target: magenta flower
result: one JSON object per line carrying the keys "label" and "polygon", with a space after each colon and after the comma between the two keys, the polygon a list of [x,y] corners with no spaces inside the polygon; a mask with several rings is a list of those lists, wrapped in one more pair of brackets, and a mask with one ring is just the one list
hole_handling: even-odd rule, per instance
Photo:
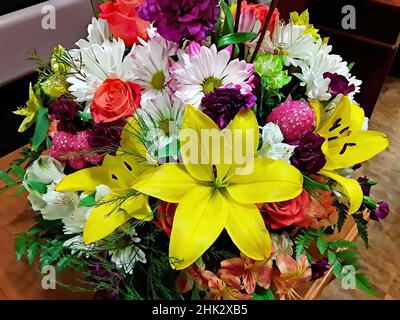
{"label": "magenta flower", "polygon": [[167,0],[146,0],[138,10],[139,16],[143,19],[149,21],[154,22],[161,36],[168,40],[178,42],[184,39],[194,40],[199,42],[205,39],[208,33],[214,30],[215,25],[218,19],[220,11],[217,0],[177,0],[173,1]]}
{"label": "magenta flower", "polygon": [[54,120],[59,120],[57,126],[57,130],[66,132],[71,133],[76,133],[80,128],[81,130],[81,125],[79,120],[77,116],[78,109],[78,105],[74,102],[70,100],[68,100],[65,96],[61,96],[58,100],[50,104],[49,109],[49,117]]}
{"label": "magenta flower", "polygon": [[331,80],[329,86],[329,90],[332,96],[335,97],[340,94],[347,95],[352,92],[355,91],[355,87],[354,84],[353,84],[349,86],[349,81],[343,75],[339,75],[335,73],[331,73],[327,72],[323,74],[324,79],[330,78],[329,79]]}
{"label": "magenta flower", "polygon": [[377,209],[371,212],[371,219],[377,221],[385,219],[389,214],[390,213],[390,209],[389,204],[383,201],[382,202],[378,202],[378,205]]}

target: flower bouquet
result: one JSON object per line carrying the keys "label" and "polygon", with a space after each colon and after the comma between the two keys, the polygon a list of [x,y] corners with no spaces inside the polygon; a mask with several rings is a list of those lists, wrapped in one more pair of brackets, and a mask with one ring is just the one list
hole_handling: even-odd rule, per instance
{"label": "flower bouquet", "polygon": [[[103,2],[88,28],[88,38],[79,40],[74,49],[55,48],[50,64],[40,65],[38,82],[29,88],[29,102],[14,113],[25,116],[19,131],[35,126],[30,148],[25,148],[10,169],[27,192],[37,224],[25,234],[18,235],[16,242],[17,259],[27,256],[31,264],[38,255],[42,266],[54,266],[58,272],[68,267],[81,272],[83,285],[110,299],[298,299],[296,288],[321,277],[331,266],[337,278],[344,278],[343,267],[353,265],[356,286],[372,294],[373,288],[357,263],[357,243],[341,240],[331,241],[327,236],[342,228],[345,219],[354,219],[366,241],[366,212],[375,220],[383,219],[389,212],[388,204],[370,199],[369,191],[376,182],[365,177],[354,179],[352,174],[361,164],[384,150],[389,144],[386,134],[368,130],[368,120],[354,98],[362,83],[350,74],[351,66],[331,52],[332,48],[309,22],[308,12],[292,13],[288,22],[281,21],[276,0],[271,5],[211,0],[116,0]],[[321,255],[317,258],[309,252],[314,245]]]}

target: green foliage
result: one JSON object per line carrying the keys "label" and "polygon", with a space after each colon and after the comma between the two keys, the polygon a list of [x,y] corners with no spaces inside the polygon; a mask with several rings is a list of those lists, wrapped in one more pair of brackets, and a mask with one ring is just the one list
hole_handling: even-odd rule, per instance
{"label": "green foliage", "polygon": [[347,209],[348,208],[343,205],[338,203],[334,203],[338,210],[338,216],[337,227],[339,232],[341,232],[343,226],[348,216]]}
{"label": "green foliage", "polygon": [[49,119],[48,116],[48,109],[46,108],[40,108],[37,114],[37,116],[34,135],[32,139],[32,150],[38,150],[41,144],[45,141],[50,125]]}
{"label": "green foliage", "polygon": [[26,182],[29,186],[29,187],[38,192],[41,194],[46,194],[47,192],[47,185],[41,182],[35,181],[28,179],[27,178]]}
{"label": "green foliage", "polygon": [[256,292],[253,295],[252,300],[276,300],[274,295],[271,289],[269,289],[257,288]]}
{"label": "green foliage", "polygon": [[378,295],[374,289],[367,275],[363,273],[359,272],[357,273],[356,274],[356,287],[366,293],[372,296],[378,297]]}
{"label": "green foliage", "polygon": [[96,198],[95,200],[96,191],[88,196],[80,200],[78,207],[91,207],[96,205]]}
{"label": "green foliage", "polygon": [[358,232],[361,238],[364,242],[366,248],[368,248],[368,225],[367,227],[368,222],[363,217],[362,213],[358,214],[353,214],[352,216],[357,226]]}
{"label": "green foliage", "polygon": [[320,189],[328,191],[331,191],[331,187],[328,185],[327,185],[317,182],[310,178],[304,175],[303,177],[304,177],[303,187],[307,189]]}
{"label": "green foliage", "polygon": [[230,34],[234,32],[234,19],[230,10],[230,7],[226,4],[227,3],[223,0],[220,1],[220,6],[224,15],[224,21],[223,26],[222,35],[225,35]]}
{"label": "green foliage", "polygon": [[227,34],[219,38],[217,42],[217,47],[220,48],[225,47],[231,44],[235,44],[244,43],[248,41],[254,40],[258,35],[257,33],[247,32],[236,32],[238,33],[233,33]]}

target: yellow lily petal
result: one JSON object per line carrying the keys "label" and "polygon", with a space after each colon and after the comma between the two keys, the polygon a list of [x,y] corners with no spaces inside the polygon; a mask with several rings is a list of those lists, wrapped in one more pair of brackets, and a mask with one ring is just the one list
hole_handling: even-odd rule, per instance
{"label": "yellow lily petal", "polygon": [[325,114],[326,113],[325,108],[319,101],[314,100],[309,102],[310,106],[313,108],[315,115],[315,122],[314,126],[318,131],[318,129]]}
{"label": "yellow lily petal", "polygon": [[181,200],[185,193],[197,186],[197,183],[187,171],[183,164],[177,164],[167,163],[157,168],[148,170],[136,179],[132,186],[133,189],[143,193],[168,202],[177,203]]}
{"label": "yellow lily petal", "polygon": [[106,185],[112,189],[118,187],[117,181],[112,178],[109,171],[106,167],[100,166],[96,167],[84,169],[68,175],[61,180],[55,188],[55,190],[59,192],[78,191],[95,192],[97,185]]}
{"label": "yellow lily petal", "polygon": [[144,213],[148,215],[149,213],[149,206],[146,197],[132,197],[126,207],[129,208],[130,212],[118,208],[117,199],[121,196],[118,194],[112,194],[105,197],[101,200],[103,203],[94,208],[92,212],[89,216],[84,228],[83,237],[86,244],[92,243],[102,239],[109,235],[120,226],[134,217],[140,216]]}
{"label": "yellow lily petal", "polygon": [[213,188],[203,187],[197,187],[185,195],[178,206],[175,215],[171,235],[169,251],[170,262],[172,267],[180,270],[186,268],[195,262],[214,242],[218,237],[224,228],[227,222],[229,207],[229,203],[220,192],[213,192]]}
{"label": "yellow lily petal", "polygon": [[[223,136],[220,130],[213,120],[192,105],[187,105],[186,108],[182,124],[182,128],[180,134],[180,142],[183,161],[188,172],[195,178],[199,180],[206,181],[212,180],[214,175],[212,169],[213,157],[218,157],[219,159],[223,159],[223,154],[220,148],[214,151],[212,147],[216,145],[212,140],[213,138],[218,139],[223,139]],[[209,138],[207,141],[204,137],[204,134],[209,134]]]}
{"label": "yellow lily petal", "polygon": [[352,132],[361,130],[362,127],[364,122],[365,117],[365,113],[363,108],[358,104],[357,103],[353,103],[351,107],[351,130],[354,131]]}
{"label": "yellow lily petal", "polygon": [[139,137],[143,134],[138,118],[133,117],[124,127],[121,134],[120,147],[117,154],[125,154],[130,155],[135,158],[135,161],[140,163],[143,162],[147,162],[147,165],[149,165],[147,157],[147,150],[144,144],[140,141]]}
{"label": "yellow lily petal", "polygon": [[328,161],[323,169],[330,170],[339,169],[355,165],[356,164],[361,163],[372,158],[387,148],[389,144],[389,140],[386,134],[375,131],[359,131],[348,136],[328,142],[328,153],[324,152]]}
{"label": "yellow lily petal", "polygon": [[254,169],[252,173],[248,175],[237,175],[231,178],[227,189],[231,197],[239,203],[252,203],[275,202],[288,200],[296,197],[302,192],[303,186],[303,176],[296,168],[282,161],[278,161],[267,158],[258,157],[254,159]]}
{"label": "yellow lily petal", "polygon": [[323,175],[336,181],[341,187],[341,191],[348,197],[349,201],[349,214],[352,214],[358,211],[361,206],[363,199],[363,193],[360,185],[355,179],[343,177],[336,173],[332,171],[322,169],[319,173]]}
{"label": "yellow lily petal", "polygon": [[348,130],[351,126],[351,119],[352,107],[350,99],[346,96],[343,96],[336,107],[333,114],[315,131],[320,135],[326,138],[337,138],[343,135],[347,135]]}
{"label": "yellow lily petal", "polygon": [[137,219],[137,220],[150,221],[153,219],[152,211],[150,206],[148,203],[148,198],[147,196],[142,194],[138,194],[138,195],[130,197],[121,204],[120,208],[125,211],[133,217]]}
{"label": "yellow lily petal", "polygon": [[242,205],[232,200],[229,203],[230,207],[229,216],[227,222],[226,229],[234,244],[247,256],[256,260],[262,260],[268,258],[271,252],[271,242],[269,234],[265,226],[265,224],[259,211],[254,204],[246,205]]}
{"label": "yellow lily petal", "polygon": [[[34,112],[30,112],[25,118],[20,125],[17,131],[21,133],[24,132],[31,127],[34,123],[36,119],[36,113]],[[13,113],[17,114],[16,112]]]}

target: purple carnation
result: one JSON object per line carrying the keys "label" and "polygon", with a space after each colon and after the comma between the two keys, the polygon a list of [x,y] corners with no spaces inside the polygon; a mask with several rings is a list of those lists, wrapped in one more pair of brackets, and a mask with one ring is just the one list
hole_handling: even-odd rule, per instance
{"label": "purple carnation", "polygon": [[370,194],[372,185],[368,184],[369,179],[365,176],[366,177],[360,177],[356,180],[358,181],[360,185],[364,196],[369,196]]}
{"label": "purple carnation", "polygon": [[313,281],[323,277],[325,273],[329,268],[329,266],[328,259],[324,257],[324,258],[312,264],[311,267],[312,275],[310,280]]}
{"label": "purple carnation", "polygon": [[89,144],[92,148],[118,147],[120,142],[121,135],[123,126],[124,126],[124,122],[120,122],[111,124],[99,123],[100,124],[95,123],[91,129],[89,129],[89,136],[88,140]]}
{"label": "purple carnation", "polygon": [[291,142],[292,145],[296,145],[296,148],[290,160],[292,165],[299,169],[303,174],[308,175],[314,174],[321,170],[325,166],[326,162],[326,158],[322,151],[321,147],[325,140],[325,139],[317,134],[311,132],[307,132],[301,139]]}
{"label": "purple carnation", "polygon": [[372,212],[371,213],[370,218],[376,221],[378,221],[384,219],[388,216],[390,212],[390,208],[388,203],[381,201],[383,202],[378,202],[378,206],[377,209]]}
{"label": "purple carnation", "polygon": [[194,40],[199,42],[205,39],[208,33],[214,30],[217,21],[219,17],[220,9],[217,0],[177,0],[173,1],[167,0],[146,0],[138,9],[138,13],[141,18],[148,21],[154,22],[160,35],[168,40],[178,42],[184,39]]}
{"label": "purple carnation", "polygon": [[61,96],[58,100],[50,104],[48,112],[49,112],[49,117],[54,120],[59,120],[59,123],[57,125],[57,130],[66,132],[71,133],[75,133],[81,128],[79,120],[77,118],[77,114],[79,107],[74,101],[68,100],[65,96]]}
{"label": "purple carnation", "polygon": [[245,94],[241,94],[240,88],[216,88],[213,92],[206,94],[203,98],[201,102],[201,110],[212,119],[214,120],[221,129],[225,128],[236,115],[239,111],[251,108],[255,106],[256,101],[256,97],[251,93]]}
{"label": "purple carnation", "polygon": [[339,75],[339,74],[327,72],[323,74],[324,79],[330,78],[329,79],[331,80],[329,86],[329,90],[332,96],[335,97],[340,94],[347,95],[352,92],[355,91],[355,87],[354,84],[353,84],[349,86],[349,81],[343,75]]}

